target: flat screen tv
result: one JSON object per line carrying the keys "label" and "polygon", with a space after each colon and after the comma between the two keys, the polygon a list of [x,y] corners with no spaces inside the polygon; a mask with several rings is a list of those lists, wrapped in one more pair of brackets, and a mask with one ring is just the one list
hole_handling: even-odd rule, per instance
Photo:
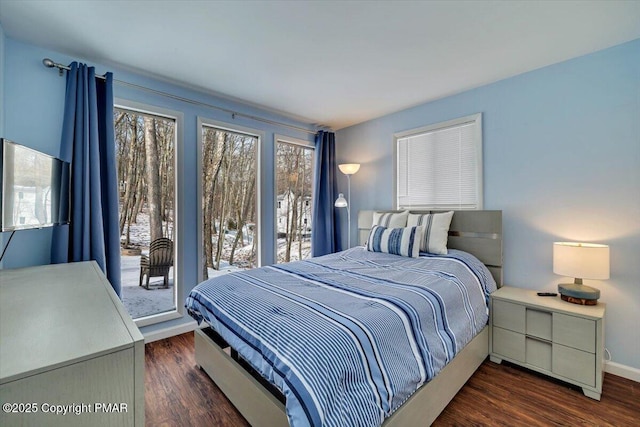
{"label": "flat screen tv", "polygon": [[3,138],[0,145],[0,178],[1,182],[0,189],[1,208],[0,221],[1,232],[23,229],[38,228],[69,223],[70,191],[70,167],[69,163]]}

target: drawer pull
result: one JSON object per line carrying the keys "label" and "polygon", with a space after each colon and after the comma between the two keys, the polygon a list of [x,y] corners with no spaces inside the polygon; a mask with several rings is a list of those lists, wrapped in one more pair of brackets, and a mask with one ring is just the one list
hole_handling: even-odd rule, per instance
{"label": "drawer pull", "polygon": [[526,335],[527,339],[531,339],[537,341],[549,344],[553,343],[551,342],[553,341],[549,340],[534,336],[530,335]]}
{"label": "drawer pull", "polygon": [[530,307],[526,307],[526,310],[531,311],[533,311],[546,314],[552,314],[553,312],[537,308]]}

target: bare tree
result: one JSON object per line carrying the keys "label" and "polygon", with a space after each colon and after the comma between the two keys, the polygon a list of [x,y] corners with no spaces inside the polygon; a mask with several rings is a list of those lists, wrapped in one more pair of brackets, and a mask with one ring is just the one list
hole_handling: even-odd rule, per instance
{"label": "bare tree", "polygon": [[218,182],[225,157],[226,157],[227,147],[225,143],[224,133],[211,128],[204,128],[203,133],[203,206],[204,255],[205,261],[204,271],[204,278],[208,277],[207,271],[207,267],[214,267],[213,235],[217,233],[216,220],[217,209],[216,201]]}
{"label": "bare tree", "polygon": [[278,142],[276,149],[277,189],[280,205],[278,213],[278,233],[284,233],[284,249],[278,253],[278,261],[288,262],[295,259],[302,259],[310,253],[309,233],[311,224],[310,207],[309,201],[311,197],[312,177],[313,149],[283,142]]}
{"label": "bare tree", "polygon": [[229,258],[229,263],[233,264],[236,249],[239,243],[244,244],[244,231],[248,216],[255,197],[255,175],[251,173],[255,167],[255,155],[247,155],[255,152],[255,144],[250,140],[245,137],[236,138],[238,159],[234,164],[233,178],[235,198],[234,212],[235,216],[234,221],[236,233]]}
{"label": "bare tree", "polygon": [[158,238],[163,237],[161,195],[159,164],[159,153],[156,135],[156,122],[154,118],[148,116],[144,116],[146,163],[147,195],[147,200],[148,204],[147,208],[150,224],[150,234],[152,242]]}
{"label": "bare tree", "polygon": [[116,140],[118,144],[118,172],[120,184],[120,198],[121,202],[120,219],[120,234],[122,235],[126,226],[125,248],[130,245],[130,232],[131,224],[135,222],[141,203],[144,198],[138,191],[145,172],[144,151],[144,140],[139,130],[137,115],[123,112],[120,120],[116,120]]}
{"label": "bare tree", "polygon": [[[114,113],[115,135],[117,150],[119,184],[121,209],[120,214],[120,235],[126,234],[124,245],[130,245],[129,232],[131,225],[136,222],[137,216],[146,205],[150,215],[152,239],[163,236],[170,236],[173,222],[174,180],[174,165],[175,121],[162,117],[150,116],[127,110],[115,109]],[[163,224],[158,232],[158,224]]]}
{"label": "bare tree", "polygon": [[[206,267],[219,269],[223,260],[227,260],[230,264],[255,265],[255,250],[248,253],[244,250],[238,256],[238,249],[243,246],[246,235],[245,231],[247,226],[255,222],[256,156],[257,138],[212,127],[204,126],[203,131],[203,166],[202,177],[203,199],[203,246]],[[235,232],[235,237],[227,243],[227,230],[231,234]],[[208,274],[204,270],[205,278]]]}
{"label": "bare tree", "polygon": [[[230,161],[229,156],[222,156],[222,166],[221,170],[224,176],[223,183],[223,191],[221,191],[221,198],[219,206],[219,214],[218,221],[219,225],[218,230],[218,235],[214,267],[216,270],[220,270],[220,262],[225,241],[226,229],[226,216],[228,205],[229,194],[228,189],[230,181]],[[224,144],[230,144],[230,135],[225,132],[224,139]]]}

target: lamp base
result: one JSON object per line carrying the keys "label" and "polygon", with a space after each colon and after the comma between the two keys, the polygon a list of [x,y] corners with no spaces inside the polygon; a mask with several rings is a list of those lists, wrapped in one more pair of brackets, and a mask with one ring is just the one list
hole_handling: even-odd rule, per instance
{"label": "lamp base", "polygon": [[583,285],[574,283],[568,283],[564,284],[558,284],[558,291],[561,295],[561,299],[568,302],[584,305],[597,305],[597,301],[600,296],[600,292],[598,289]]}

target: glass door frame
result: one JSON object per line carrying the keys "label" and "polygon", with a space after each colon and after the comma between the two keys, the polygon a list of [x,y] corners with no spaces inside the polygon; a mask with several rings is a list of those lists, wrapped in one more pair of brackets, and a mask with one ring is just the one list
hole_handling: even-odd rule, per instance
{"label": "glass door frame", "polygon": [[184,116],[182,112],[124,99],[116,98],[114,102],[114,108],[119,108],[150,115],[169,118],[175,120],[176,125],[175,134],[174,163],[174,234],[173,238],[174,248],[174,259],[173,274],[174,284],[173,288],[175,306],[174,310],[133,319],[138,328],[183,317],[185,313],[184,302],[184,296],[182,290],[182,280],[184,276],[184,250],[183,246],[184,226],[184,194],[183,190],[184,174],[184,168],[182,160],[184,156]]}

